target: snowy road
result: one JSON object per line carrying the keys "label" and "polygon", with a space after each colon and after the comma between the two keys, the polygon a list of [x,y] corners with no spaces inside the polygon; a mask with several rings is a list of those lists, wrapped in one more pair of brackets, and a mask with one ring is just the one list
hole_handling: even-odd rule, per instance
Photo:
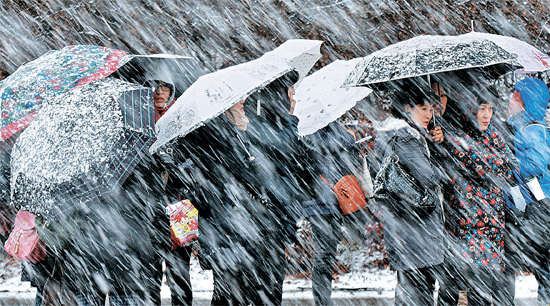
{"label": "snowy road", "polygon": [[[388,270],[373,270],[365,273],[353,272],[339,276],[333,283],[334,290],[332,296],[336,305],[392,305],[396,281],[395,274]],[[4,281],[0,285],[0,305],[33,305],[35,291],[27,282],[21,283],[18,277],[13,277]],[[294,280],[287,279],[284,284],[283,305],[313,305],[311,286],[311,281],[302,279]],[[192,263],[191,279],[194,291],[194,305],[209,305],[212,294],[212,273],[208,271],[203,271],[198,267],[198,262],[194,259]],[[516,277],[516,306],[536,305],[537,283],[533,275]],[[170,305],[169,287],[163,284],[162,291],[163,305]]]}

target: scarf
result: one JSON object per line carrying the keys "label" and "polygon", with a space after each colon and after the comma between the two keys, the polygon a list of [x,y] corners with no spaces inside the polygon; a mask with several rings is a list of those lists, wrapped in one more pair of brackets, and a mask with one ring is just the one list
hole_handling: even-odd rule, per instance
{"label": "scarf", "polygon": [[162,107],[154,106],[155,112],[155,123],[159,120],[174,103],[173,102],[175,101],[172,101],[172,103],[166,103],[165,106]]}

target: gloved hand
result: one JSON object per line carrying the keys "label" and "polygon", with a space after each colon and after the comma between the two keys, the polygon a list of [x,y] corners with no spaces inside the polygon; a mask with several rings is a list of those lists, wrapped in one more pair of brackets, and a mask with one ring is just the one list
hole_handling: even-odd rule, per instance
{"label": "gloved hand", "polygon": [[173,155],[173,149],[171,148],[166,148],[161,150],[157,153],[158,159],[162,165],[166,168],[175,167],[176,164]]}
{"label": "gloved hand", "polygon": [[550,201],[546,198],[541,200],[530,203],[526,206],[525,217],[525,222],[524,229],[529,237],[537,244],[542,248],[546,249],[550,248],[550,227],[547,222],[550,217]]}
{"label": "gloved hand", "polygon": [[506,222],[515,226],[520,226],[524,224],[525,218],[525,213],[514,207],[513,208],[509,208],[506,212],[506,217],[505,215]]}

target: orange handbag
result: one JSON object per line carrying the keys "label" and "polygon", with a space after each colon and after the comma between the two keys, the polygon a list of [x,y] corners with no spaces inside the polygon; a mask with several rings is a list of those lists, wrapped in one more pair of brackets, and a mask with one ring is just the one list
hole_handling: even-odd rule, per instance
{"label": "orange handbag", "polygon": [[341,210],[344,215],[348,215],[357,211],[367,206],[367,201],[359,183],[358,179],[353,175],[347,175],[343,177],[335,184],[331,186],[330,182],[321,175],[320,174],[321,179],[327,183],[331,188],[336,195]]}

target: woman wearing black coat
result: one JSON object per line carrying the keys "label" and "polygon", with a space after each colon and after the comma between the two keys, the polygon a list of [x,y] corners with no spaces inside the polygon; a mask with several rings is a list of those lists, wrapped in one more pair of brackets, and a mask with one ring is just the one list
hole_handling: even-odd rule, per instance
{"label": "woman wearing black coat", "polygon": [[311,154],[311,159],[310,163],[312,175],[308,193],[310,197],[307,201],[302,202],[304,216],[310,222],[314,246],[314,254],[312,272],[312,287],[315,305],[334,305],[331,299],[333,270],[336,262],[336,252],[341,230],[343,218],[336,196],[328,184],[321,179],[320,175],[332,185],[345,176],[354,174],[358,168],[359,156],[355,146],[354,137],[337,123],[332,123],[312,135],[306,137],[305,141],[309,146]]}
{"label": "woman wearing black coat", "polygon": [[79,305],[91,306],[104,305],[107,293],[112,305],[151,305],[154,298],[149,291],[157,280],[154,276],[156,272],[155,264],[162,256],[161,252],[170,246],[170,239],[168,227],[168,218],[163,208],[157,201],[162,184],[159,165],[148,153],[138,153],[140,161],[136,167],[120,188],[111,194],[101,195],[62,220],[57,221],[54,227],[40,236],[48,246],[55,249],[55,256],[59,258],[56,267],[62,274],[61,283],[74,293]]}
{"label": "woman wearing black coat", "polygon": [[394,115],[403,119],[391,117],[385,120],[377,130],[375,149],[380,156],[386,156],[393,153],[398,156],[400,165],[427,190],[432,192],[438,203],[432,210],[420,211],[410,206],[396,195],[383,202],[383,209],[384,235],[391,268],[397,271],[398,284],[396,290],[395,305],[434,305],[433,295],[440,266],[443,262],[445,250],[445,243],[444,220],[440,197],[438,190],[442,179],[438,169],[430,161],[431,155],[426,142],[427,133],[426,129],[432,117],[432,105],[426,94],[416,87],[412,87],[399,93],[394,104]]}
{"label": "woman wearing black coat", "polygon": [[[36,228],[41,239],[50,251],[45,262],[54,259],[53,276],[49,270],[47,276],[61,284],[64,297],[69,300],[76,299],[76,303],[66,301],[62,304],[75,304],[89,306],[104,305],[108,294],[111,305],[148,305],[152,304],[150,290],[155,280],[153,276],[155,272],[154,264],[159,258],[159,251],[168,247],[170,242],[168,226],[168,219],[163,207],[156,202],[159,196],[156,192],[161,189],[155,187],[161,184],[161,177],[156,175],[158,164],[147,152],[136,152],[138,163],[124,183],[108,193],[97,194],[96,198],[90,198],[85,202],[79,202],[66,213],[60,212],[55,221],[43,223],[38,219]],[[21,174],[18,178],[22,186],[27,179]],[[65,291],[75,293],[65,295]]]}

